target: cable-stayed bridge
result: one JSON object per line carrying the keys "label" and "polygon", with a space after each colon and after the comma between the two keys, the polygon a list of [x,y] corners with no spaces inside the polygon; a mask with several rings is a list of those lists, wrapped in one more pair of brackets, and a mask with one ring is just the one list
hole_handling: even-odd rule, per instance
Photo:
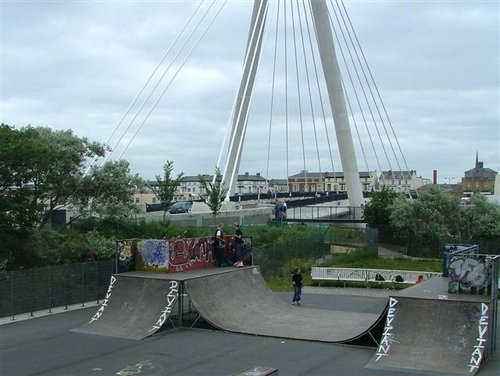
{"label": "cable-stayed bridge", "polygon": [[[279,165],[287,177],[298,168],[305,172],[315,170],[322,172],[343,170],[350,206],[359,208],[364,202],[359,175],[359,165],[368,171],[398,171],[409,170],[390,119],[343,1],[279,1],[255,0],[247,29],[230,32],[246,32],[248,36],[242,64],[242,74],[232,106],[228,112],[228,122],[218,159],[213,164],[222,171],[222,181],[231,194],[235,192],[238,173],[245,160],[261,164],[267,178],[271,166]],[[192,58],[224,8],[231,6],[231,2],[201,1],[128,109],[108,140],[110,144],[116,139],[111,157],[120,158],[164,97],[168,100],[170,87],[187,62]],[[267,123],[267,131],[258,135],[261,140],[266,138],[266,147],[259,150],[253,150],[252,129]],[[125,139],[129,140],[118,156],[117,154]]]}

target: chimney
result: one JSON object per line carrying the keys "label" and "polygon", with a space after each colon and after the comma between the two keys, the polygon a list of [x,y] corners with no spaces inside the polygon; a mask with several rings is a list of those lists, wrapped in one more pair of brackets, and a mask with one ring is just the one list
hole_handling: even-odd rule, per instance
{"label": "chimney", "polygon": [[433,175],[432,184],[437,184],[437,170],[433,170]]}

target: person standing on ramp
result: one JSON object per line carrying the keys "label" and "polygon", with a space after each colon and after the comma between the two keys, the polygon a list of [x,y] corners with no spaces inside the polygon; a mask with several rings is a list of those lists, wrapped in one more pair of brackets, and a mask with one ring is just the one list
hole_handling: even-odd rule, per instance
{"label": "person standing on ramp", "polygon": [[293,305],[300,305],[301,298],[301,294],[303,283],[303,279],[300,268],[296,267],[292,276],[292,283],[294,290],[294,294],[292,302]]}
{"label": "person standing on ramp", "polygon": [[217,228],[215,234],[213,241],[214,252],[215,264],[216,267],[221,267],[226,266],[225,253],[225,244],[223,236],[224,223],[220,223]]}
{"label": "person standing on ramp", "polygon": [[234,243],[234,252],[235,250],[234,259],[234,266],[238,267],[242,267],[243,265],[242,248],[243,248],[244,240],[243,242],[242,232],[238,223],[234,223],[235,231],[235,233],[233,237]]}

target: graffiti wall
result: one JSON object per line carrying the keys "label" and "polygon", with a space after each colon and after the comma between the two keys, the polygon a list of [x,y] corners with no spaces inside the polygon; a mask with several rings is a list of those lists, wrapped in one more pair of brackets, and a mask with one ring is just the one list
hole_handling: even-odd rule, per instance
{"label": "graffiti wall", "polygon": [[168,242],[170,247],[169,272],[175,272],[214,267],[214,261],[212,249],[213,247],[210,237],[203,237],[200,238],[174,239]]}
{"label": "graffiti wall", "polygon": [[448,270],[449,284],[449,293],[456,293],[488,294],[488,288],[491,283],[491,276],[493,264],[483,256],[471,255],[452,256]]}
{"label": "graffiti wall", "polygon": [[[161,239],[133,239],[121,240],[117,242],[117,261],[119,273],[130,271],[167,272],[171,273],[197,269],[210,268],[214,267],[213,246],[211,237],[201,237],[199,238],[174,238],[169,240]],[[251,238],[245,238],[242,250],[243,261],[245,265],[251,265]],[[228,260],[232,259],[234,250],[231,244],[231,237],[225,237],[226,243],[225,255]]]}
{"label": "graffiti wall", "polygon": [[167,272],[169,268],[169,245],[167,241],[162,239],[147,239],[143,240],[138,240],[137,242],[135,262],[135,269],[142,271],[150,271]]}
{"label": "graffiti wall", "polygon": [[130,239],[132,240],[123,240],[117,241],[117,272],[121,273],[135,270],[135,264],[134,253],[133,249],[135,245],[136,240]]}

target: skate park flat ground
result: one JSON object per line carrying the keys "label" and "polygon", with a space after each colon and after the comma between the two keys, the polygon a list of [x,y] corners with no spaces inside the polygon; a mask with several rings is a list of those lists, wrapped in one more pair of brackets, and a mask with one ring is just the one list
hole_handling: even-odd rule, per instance
{"label": "skate park flat ground", "polygon": [[[233,375],[255,366],[275,368],[280,375],[415,375],[409,372],[368,369],[364,367],[373,358],[375,347],[362,347],[232,333],[208,329],[188,329],[162,330],[142,341],[72,332],[73,328],[80,326],[91,318],[99,307],[96,303],[80,309],[73,308],[61,313],[44,314],[38,313],[28,320],[4,318],[0,323],[0,375],[163,375]],[[390,291],[377,289],[307,288],[303,292],[302,306],[297,308],[343,309],[354,312],[378,312],[381,304],[385,302]],[[500,368],[497,338],[497,351],[480,370],[478,374],[488,376],[497,375]],[[285,302],[290,303],[291,293],[277,293]]]}

